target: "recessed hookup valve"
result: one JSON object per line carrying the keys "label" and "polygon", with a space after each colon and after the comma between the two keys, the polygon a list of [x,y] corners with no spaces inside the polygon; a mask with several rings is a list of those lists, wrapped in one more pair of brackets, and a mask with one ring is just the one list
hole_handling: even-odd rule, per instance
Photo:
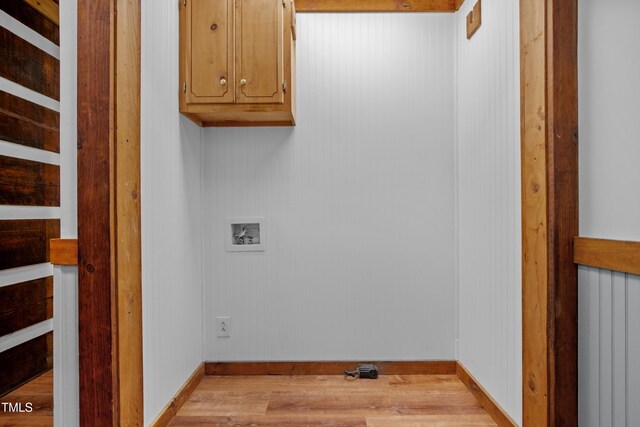
{"label": "recessed hookup valve", "polygon": [[372,364],[363,364],[365,365],[360,365],[353,371],[344,371],[345,376],[351,376],[349,377],[359,378],[376,379],[378,376],[378,370],[376,366]]}

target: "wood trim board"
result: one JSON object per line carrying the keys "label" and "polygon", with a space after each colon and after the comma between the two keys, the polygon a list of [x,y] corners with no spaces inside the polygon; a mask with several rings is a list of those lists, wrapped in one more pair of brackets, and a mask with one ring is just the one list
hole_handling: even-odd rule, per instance
{"label": "wood trim board", "polygon": [[578,140],[577,67],[577,0],[520,0],[520,7],[522,203],[523,281],[523,423],[524,427],[577,426],[577,269],[573,259],[573,239],[578,233]]}
{"label": "wood trim board", "polygon": [[79,352],[80,426],[111,427],[115,425],[143,426],[141,282],[140,204],[140,0],[78,0],[78,177],[78,190]]}
{"label": "wood trim board", "polygon": [[463,2],[459,0],[296,0],[295,3],[296,12],[304,13],[307,12],[455,12]]}
{"label": "wood trim board", "polygon": [[346,361],[316,362],[205,362],[205,369],[206,375],[342,375],[345,370],[353,370],[360,363],[375,363],[381,375],[440,375],[456,373],[456,361],[430,361],[368,362]]}
{"label": "wood trim board", "polygon": [[457,361],[456,374],[496,423],[499,427],[517,427],[518,425],[495,400],[488,392],[466,368],[463,364]]}
{"label": "wood trim board", "polygon": [[157,417],[150,423],[150,427],[167,427],[179,410],[187,400],[200,383],[205,374],[205,365],[203,361],[173,397],[169,403],[165,406]]}
{"label": "wood trim board", "polygon": [[640,242],[612,240],[581,237],[576,237],[574,246],[575,252],[575,263],[578,264],[638,275],[640,275]]}
{"label": "wood trim board", "polygon": [[115,60],[115,134],[113,164],[115,174],[111,189],[115,210],[112,214],[112,234],[115,238],[115,261],[117,290],[117,329],[119,416],[119,424],[125,426],[143,426],[142,290],[141,197],[141,115],[141,0],[116,0],[117,16],[115,30],[116,41]]}

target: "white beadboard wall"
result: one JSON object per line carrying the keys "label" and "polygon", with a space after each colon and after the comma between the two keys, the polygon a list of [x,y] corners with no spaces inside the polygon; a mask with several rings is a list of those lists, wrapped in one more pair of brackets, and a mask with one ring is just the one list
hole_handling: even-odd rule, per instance
{"label": "white beadboard wall", "polygon": [[[640,2],[626,0],[582,0],[579,10],[580,181],[580,220],[581,236],[640,241],[640,199],[638,195],[640,146],[638,142],[640,107],[640,50],[636,47],[640,37],[640,29],[634,21],[640,13]],[[579,411],[580,426],[634,426],[640,423],[640,319],[638,312],[640,304],[640,277],[581,266],[579,276]]]}
{"label": "white beadboard wall", "polygon": [[[454,153],[455,17],[449,14],[299,14],[297,47],[298,125],[294,128],[205,129],[204,134],[205,337],[205,359],[215,361],[269,360],[404,360],[454,359],[455,294],[454,289]],[[267,220],[267,250],[262,253],[225,253],[225,218],[234,216],[264,216]],[[215,317],[231,315],[231,338],[216,338]]]}
{"label": "white beadboard wall", "polygon": [[617,272],[588,267],[579,267],[579,423],[581,427],[634,426],[640,425],[640,332],[640,277]]}
{"label": "white beadboard wall", "polygon": [[458,329],[458,358],[517,423],[521,423],[522,411],[521,394],[521,351],[522,345],[521,322],[521,244],[520,147],[519,9],[517,0],[490,0],[482,3],[482,26],[471,40],[466,39],[465,17],[476,2],[467,1],[456,15],[457,23],[458,76],[457,99],[457,219],[459,324]]}
{"label": "white beadboard wall", "polygon": [[145,425],[151,422],[203,360],[202,327],[202,231],[201,174],[202,130],[178,113],[178,3],[174,0],[142,0],[142,97],[141,101],[142,139],[142,236],[144,393]]}
{"label": "white beadboard wall", "polygon": [[640,2],[631,0],[581,0],[579,11],[580,180],[580,223],[581,235],[604,238],[640,241],[640,198],[637,193],[640,180],[640,168],[637,163],[640,158],[640,78],[640,50],[638,46],[640,31],[636,17],[640,15]]}

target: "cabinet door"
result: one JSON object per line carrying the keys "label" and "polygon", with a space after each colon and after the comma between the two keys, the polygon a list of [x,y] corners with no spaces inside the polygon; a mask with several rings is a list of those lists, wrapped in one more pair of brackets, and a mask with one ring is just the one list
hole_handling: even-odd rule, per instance
{"label": "cabinet door", "polygon": [[283,82],[283,23],[284,5],[282,0],[236,0],[236,99],[238,103],[284,103]]}
{"label": "cabinet door", "polygon": [[233,17],[234,13],[233,0],[189,0],[188,5],[188,20],[187,25],[190,30],[190,42],[188,58],[190,65],[188,69],[187,85],[188,103],[233,103],[235,99],[234,82],[234,44]]}

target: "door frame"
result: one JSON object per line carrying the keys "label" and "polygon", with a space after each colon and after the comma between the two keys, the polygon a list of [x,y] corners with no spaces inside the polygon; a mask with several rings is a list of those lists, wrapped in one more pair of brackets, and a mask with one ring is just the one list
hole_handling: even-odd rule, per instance
{"label": "door frame", "polygon": [[143,426],[141,253],[140,180],[140,104],[141,0],[78,0],[78,148],[77,152],[78,196],[78,278],[80,426]]}
{"label": "door frame", "polygon": [[[143,425],[142,383],[142,329],[140,199],[140,0],[78,0],[78,211],[80,359],[80,423],[87,426]],[[578,235],[578,116],[577,57],[577,0],[520,0],[522,195],[523,285],[523,426],[577,425],[577,268],[573,260],[573,238]]]}
{"label": "door frame", "polygon": [[574,237],[579,235],[578,207],[578,27],[577,0],[520,0],[522,195],[523,281],[522,285],[523,339],[523,425],[534,427],[557,426],[578,426],[577,310],[578,288],[577,266],[574,262]]}

